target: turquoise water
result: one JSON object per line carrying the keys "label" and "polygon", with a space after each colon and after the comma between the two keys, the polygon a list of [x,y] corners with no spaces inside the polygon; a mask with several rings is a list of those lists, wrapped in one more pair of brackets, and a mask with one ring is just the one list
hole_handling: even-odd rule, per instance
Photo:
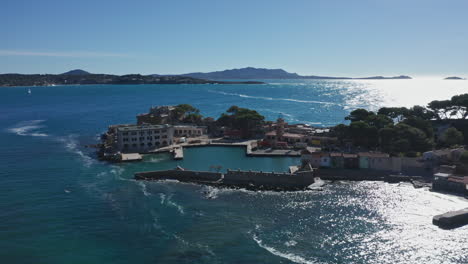
{"label": "turquoise water", "polygon": [[[329,185],[321,192],[280,193],[222,189],[174,182],[137,182],[132,180],[135,171],[172,168],[178,165],[191,169],[208,170],[212,164],[227,168],[283,171],[299,161],[295,158],[247,158],[242,148],[207,147],[186,149],[184,161],[172,161],[168,155],[147,155],[142,163],[110,164],[97,161],[92,149],[84,148],[85,144],[94,143],[109,124],[135,122],[135,114],[145,112],[152,105],[191,103],[208,115],[217,116],[231,105],[253,107],[272,120],[282,113],[289,122],[302,122],[326,126],[341,122],[350,109],[359,106],[373,109],[388,101],[400,102],[398,94],[392,94],[386,86],[388,82],[328,81],[285,81],[264,85],[176,85],[32,87],[32,94],[27,96],[27,87],[0,88],[0,144],[1,148],[0,171],[0,259],[2,263],[423,263],[468,263],[468,227],[450,231],[440,230],[431,224],[432,215],[468,206],[468,202],[460,198],[435,193],[405,185],[366,182],[356,183],[338,183]],[[398,92],[412,82],[395,82]],[[465,87],[451,87],[456,94]]]}

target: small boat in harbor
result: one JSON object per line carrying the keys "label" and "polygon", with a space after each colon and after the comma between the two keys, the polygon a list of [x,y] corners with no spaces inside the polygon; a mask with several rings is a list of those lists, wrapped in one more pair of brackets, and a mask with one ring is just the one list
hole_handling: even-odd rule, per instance
{"label": "small boat in harbor", "polygon": [[29,90],[28,88],[28,94],[31,94],[32,93],[30,88]]}

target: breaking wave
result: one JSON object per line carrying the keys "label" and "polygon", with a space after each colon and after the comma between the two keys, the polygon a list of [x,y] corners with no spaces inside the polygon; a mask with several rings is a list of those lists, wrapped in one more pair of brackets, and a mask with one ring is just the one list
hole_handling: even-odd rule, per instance
{"label": "breaking wave", "polygon": [[20,136],[28,136],[43,137],[47,137],[48,135],[42,132],[38,131],[40,129],[45,127],[46,126],[40,124],[46,120],[30,120],[28,121],[23,121],[18,123],[13,127],[6,129],[11,133],[13,133]]}

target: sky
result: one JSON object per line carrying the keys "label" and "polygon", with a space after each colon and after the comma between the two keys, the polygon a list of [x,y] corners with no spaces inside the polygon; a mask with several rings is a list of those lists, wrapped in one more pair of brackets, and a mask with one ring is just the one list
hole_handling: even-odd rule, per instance
{"label": "sky", "polygon": [[78,68],[94,73],[126,74],[130,73],[153,74],[172,74],[212,71],[244,67],[279,68],[305,75],[319,75],[356,77],[373,75],[456,76],[468,77],[468,0],[296,0],[140,0],[130,1],[82,0],[78,1],[60,0],[0,0],[0,73],[59,73]]}

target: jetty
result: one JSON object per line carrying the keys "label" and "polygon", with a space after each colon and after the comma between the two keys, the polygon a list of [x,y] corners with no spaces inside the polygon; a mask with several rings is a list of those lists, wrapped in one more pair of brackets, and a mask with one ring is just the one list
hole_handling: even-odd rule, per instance
{"label": "jetty", "polygon": [[142,172],[137,173],[133,176],[137,180],[176,180],[182,182],[189,182],[199,184],[210,185],[222,187],[243,188],[251,190],[267,190],[284,191],[305,190],[309,186],[314,183],[314,170],[311,168],[303,168],[292,173],[265,172],[261,171],[253,171],[229,170],[225,173],[205,171],[198,171],[186,170],[180,167],[170,170],[166,170]]}
{"label": "jetty", "polygon": [[456,211],[452,211],[439,215],[434,216],[433,219],[433,224],[439,226],[440,228],[447,229],[452,229],[464,226],[464,225],[468,225],[468,208],[467,208],[460,210]]}

